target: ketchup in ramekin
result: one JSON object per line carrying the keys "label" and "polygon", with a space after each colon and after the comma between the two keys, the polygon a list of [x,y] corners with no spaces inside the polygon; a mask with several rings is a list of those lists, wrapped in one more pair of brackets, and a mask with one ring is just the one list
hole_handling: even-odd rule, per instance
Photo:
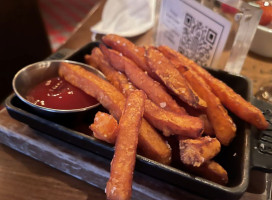
{"label": "ketchup in ramekin", "polygon": [[35,88],[30,89],[26,97],[28,101],[29,101],[36,105],[48,108],[66,110],[74,109],[78,109],[88,107],[98,103],[96,99],[90,96],[83,91],[76,87],[72,85],[68,82],[62,78],[58,77],[54,77],[39,84],[34,87]]}

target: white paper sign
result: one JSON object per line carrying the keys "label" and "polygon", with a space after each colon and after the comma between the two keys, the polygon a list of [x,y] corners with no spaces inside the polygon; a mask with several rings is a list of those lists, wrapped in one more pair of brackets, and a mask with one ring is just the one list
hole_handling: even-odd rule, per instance
{"label": "white paper sign", "polygon": [[223,50],[229,34],[232,23],[217,13],[193,0],[162,0],[160,15],[156,39],[156,45],[166,45],[182,53],[202,66],[215,67],[216,64]]}

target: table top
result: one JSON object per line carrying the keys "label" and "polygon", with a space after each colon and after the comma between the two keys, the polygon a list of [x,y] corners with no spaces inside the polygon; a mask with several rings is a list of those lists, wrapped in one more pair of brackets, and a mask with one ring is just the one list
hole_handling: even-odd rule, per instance
{"label": "table top", "polygon": [[[106,199],[104,191],[53,168],[48,166],[45,164],[20,153],[2,144],[0,146],[0,194],[1,200],[20,199],[94,199]],[[270,81],[272,74],[272,58],[265,58],[249,52],[244,64],[241,74],[252,80],[253,86],[253,94],[255,94],[260,86]],[[90,27],[100,20],[104,2],[102,1],[95,5],[86,17],[77,27],[73,34],[60,49],[71,49],[76,50],[83,46],[91,40],[92,34],[90,31]],[[248,191],[243,195],[241,199],[264,199],[265,194],[259,192],[255,183],[249,185]],[[12,122],[13,126],[21,123],[13,119],[5,112],[0,112],[0,118],[5,117],[5,123],[0,124],[0,132],[8,132],[11,128],[5,125],[6,122]],[[152,35],[151,31],[131,39],[137,44],[148,44]],[[252,174],[260,179],[264,182],[267,175],[259,172],[253,171]],[[32,129],[27,126],[24,126],[24,131],[29,131]]]}

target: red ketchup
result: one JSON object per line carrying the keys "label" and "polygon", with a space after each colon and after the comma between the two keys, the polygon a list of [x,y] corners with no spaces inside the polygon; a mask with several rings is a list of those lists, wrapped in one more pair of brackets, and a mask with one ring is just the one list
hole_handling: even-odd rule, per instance
{"label": "red ketchup", "polygon": [[64,109],[64,110],[84,108],[98,103],[97,100],[87,94],[78,88],[72,85],[68,82],[62,78],[58,77],[54,77],[41,83],[37,85],[28,92],[27,99],[31,102],[37,105],[44,107],[56,109]]}

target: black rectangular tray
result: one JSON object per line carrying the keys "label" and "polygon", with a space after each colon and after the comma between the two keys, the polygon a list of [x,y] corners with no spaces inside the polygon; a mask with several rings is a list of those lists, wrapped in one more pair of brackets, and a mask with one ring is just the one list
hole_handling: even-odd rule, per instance
{"label": "black rectangular tray", "polygon": [[[186,190],[211,199],[234,199],[238,198],[246,191],[249,181],[249,172],[251,168],[256,167],[267,171],[271,171],[272,167],[271,153],[269,149],[271,142],[267,142],[267,137],[271,137],[271,133],[272,127],[270,126],[268,130],[261,132],[257,130],[231,113],[230,114],[237,126],[237,135],[229,147],[222,147],[220,154],[214,159],[218,162],[227,170],[229,177],[229,183],[225,186],[212,182],[200,177],[191,174],[171,166],[167,166],[141,156],[137,154],[136,170]],[[91,136],[88,126],[92,121],[97,110],[105,110],[102,106],[99,107],[90,114],[87,120],[83,119],[74,124],[69,123],[64,119],[60,119],[44,118],[34,111],[27,105],[19,99],[16,95],[13,94],[6,99],[6,107],[10,115],[14,118],[27,124],[31,127],[40,131],[77,146],[95,153],[108,159],[112,159],[114,151],[113,146],[98,140]],[[208,69],[212,74],[230,86],[236,92],[249,101],[251,101],[251,86],[249,81],[244,77],[232,75],[226,72]],[[63,58],[76,61],[84,62],[84,55],[89,54],[93,48],[99,45],[100,43],[94,42],[88,44],[68,57],[58,52],[49,58]],[[270,104],[254,99],[252,103],[261,108],[269,119],[272,117],[271,112],[272,108]],[[266,141],[264,141],[266,149],[263,149],[264,145],[260,145],[263,135]]]}

